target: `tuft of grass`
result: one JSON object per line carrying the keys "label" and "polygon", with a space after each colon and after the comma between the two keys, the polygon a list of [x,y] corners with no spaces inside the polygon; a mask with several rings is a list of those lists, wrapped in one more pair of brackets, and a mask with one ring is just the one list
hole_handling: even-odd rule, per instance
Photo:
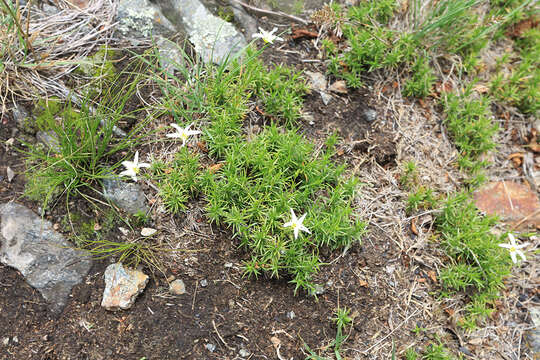
{"label": "tuft of grass", "polygon": [[[94,189],[96,184],[103,179],[110,176],[113,171],[120,166],[120,161],[116,160],[119,152],[127,150],[140,141],[139,135],[144,122],[135,127],[126,137],[119,138],[114,135],[117,124],[133,117],[135,113],[125,111],[127,101],[136,90],[140,75],[134,75],[127,83],[109,91],[102,102],[94,110],[87,99],[77,108],[70,103],[64,105],[56,101],[41,104],[42,111],[36,120],[38,128],[52,136],[51,146],[42,146],[42,144],[26,144],[29,150],[21,150],[25,155],[27,163],[26,175],[28,180],[24,194],[31,199],[41,201],[45,208],[58,195],[62,193],[66,195],[66,199],[75,194],[85,196],[85,189]],[[115,162],[112,166],[108,165],[111,161]]]}
{"label": "tuft of grass", "polygon": [[492,139],[493,135],[497,132],[498,126],[492,123],[488,98],[481,96],[475,97],[473,93],[473,84],[470,84],[461,94],[447,93],[443,96],[442,102],[446,116],[444,123],[447,127],[448,131],[460,153],[458,163],[461,168],[474,174],[478,172],[486,163],[480,160],[480,156],[492,149],[496,146]]}
{"label": "tuft of grass", "polygon": [[440,245],[449,258],[446,267],[441,270],[440,277],[445,291],[449,294],[457,292],[462,292],[468,295],[469,302],[465,307],[466,314],[460,324],[467,328],[474,328],[477,322],[491,313],[490,304],[499,297],[498,292],[503,286],[503,279],[510,273],[512,265],[507,255],[498,245],[502,241],[490,232],[491,228],[497,223],[495,218],[482,216],[470,199],[468,193],[459,193],[448,198],[435,222],[437,231],[441,234]]}

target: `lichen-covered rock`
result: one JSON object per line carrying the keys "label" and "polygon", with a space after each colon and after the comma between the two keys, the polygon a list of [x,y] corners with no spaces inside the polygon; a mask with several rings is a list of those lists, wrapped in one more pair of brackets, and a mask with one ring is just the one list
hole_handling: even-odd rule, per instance
{"label": "lichen-covered rock", "polygon": [[173,24],[166,18],[159,7],[146,0],[120,0],[118,7],[118,13],[117,17],[118,23],[117,30],[123,35],[128,37],[137,39],[144,38],[149,39],[151,35],[157,35],[176,32],[177,30]]}
{"label": "lichen-covered rock", "polygon": [[121,263],[116,263],[108,266],[105,272],[105,288],[102,301],[101,306],[108,310],[112,311],[122,309],[129,309],[135,301],[137,296],[144,291],[149,277],[139,270],[126,268],[125,269]]}
{"label": "lichen-covered rock", "polygon": [[[189,40],[193,45],[196,52],[202,59],[206,63],[213,62],[219,64],[223,62],[228,57],[232,57],[236,55],[247,46],[244,36],[231,24],[218,17],[211,14],[207,8],[198,0],[172,0],[173,7],[180,15],[180,24],[185,30],[188,36]],[[170,17],[175,15],[166,13]]]}
{"label": "lichen-covered rock", "polygon": [[145,195],[141,188],[138,184],[125,182],[118,179],[111,178],[103,180],[103,186],[104,188],[103,193],[104,197],[128,213],[134,214],[147,213],[149,209]]}
{"label": "lichen-covered rock", "polygon": [[38,130],[35,119],[33,118],[25,107],[19,104],[15,104],[12,110],[12,115],[17,125],[17,128],[26,134],[35,135]]}
{"label": "lichen-covered rock", "polygon": [[27,282],[41,293],[43,297],[49,304],[52,311],[57,313],[61,311],[65,305],[73,286],[80,283],[88,272],[91,266],[91,259],[87,253],[73,249],[60,233],[53,230],[50,222],[46,221],[24,206],[11,202],[0,205],[0,262],[21,272]]}

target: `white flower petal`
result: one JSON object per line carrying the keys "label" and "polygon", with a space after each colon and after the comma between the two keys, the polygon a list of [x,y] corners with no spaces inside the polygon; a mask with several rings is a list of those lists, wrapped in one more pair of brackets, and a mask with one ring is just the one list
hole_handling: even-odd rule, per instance
{"label": "white flower petal", "polygon": [[509,244],[504,243],[502,244],[498,244],[498,246],[504,248],[509,249],[513,247],[513,246]]}
{"label": "white flower petal", "polygon": [[179,138],[181,137],[179,133],[172,133],[170,134],[166,134],[166,137],[173,138]]}
{"label": "white flower petal", "polygon": [[511,260],[512,258],[513,263],[517,263],[517,260],[515,252],[510,252]]}
{"label": "white flower petal", "polygon": [[183,130],[180,126],[175,123],[171,123],[170,126],[174,128],[179,132],[181,132]]}
{"label": "white flower petal", "polygon": [[515,250],[517,251],[515,253],[519,255],[522,259],[524,261],[526,261],[526,258],[523,252],[519,250]]}
{"label": "white flower petal", "polygon": [[140,152],[136,151],[134,158],[133,164],[136,166],[138,163],[139,153]]}
{"label": "white flower petal", "polygon": [[282,226],[285,227],[289,227],[293,225],[293,222],[291,221],[286,223]]}
{"label": "white flower petal", "polygon": [[147,163],[142,163],[138,164],[138,167],[141,168],[147,168],[151,167],[151,164]]}

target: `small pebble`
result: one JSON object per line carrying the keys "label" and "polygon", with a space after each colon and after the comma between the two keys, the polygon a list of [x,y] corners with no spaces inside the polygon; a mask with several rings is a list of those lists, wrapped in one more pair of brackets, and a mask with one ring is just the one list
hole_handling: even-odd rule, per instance
{"label": "small pebble", "polygon": [[319,284],[315,284],[315,289],[314,291],[316,295],[320,295],[324,293],[325,291],[324,287],[323,286]]}
{"label": "small pebble", "polygon": [[242,357],[248,357],[250,355],[249,351],[248,351],[244,349],[240,349],[239,351],[239,355]]}
{"label": "small pebble", "polygon": [[371,109],[366,109],[363,113],[362,115],[364,120],[367,122],[372,122],[376,120],[377,118],[377,113],[375,110]]}
{"label": "small pebble", "polygon": [[459,347],[458,350],[464,354],[468,356],[473,356],[473,354],[465,347]]}
{"label": "small pebble", "polygon": [[224,266],[226,268],[232,268],[233,264],[231,263],[225,263]]}
{"label": "small pebble", "polygon": [[179,279],[175,280],[170,283],[169,290],[170,292],[177,295],[181,295],[186,293],[186,290],[185,285],[183,281]]}
{"label": "small pebble", "polygon": [[287,313],[287,318],[291,319],[291,320],[295,318],[295,314],[294,311],[291,311]]}
{"label": "small pebble", "polygon": [[9,345],[9,339],[10,341],[9,337],[6,337],[2,338],[2,345],[7,346]]}
{"label": "small pebble", "polygon": [[208,342],[205,346],[206,349],[211,352],[214,352],[215,348],[216,348],[214,344],[209,343]]}
{"label": "small pebble", "polygon": [[12,338],[12,342],[15,344],[18,344],[19,342],[18,338],[19,337],[15,336]]}
{"label": "small pebble", "polygon": [[208,284],[207,280],[205,279],[201,280],[200,283],[201,287],[206,287]]}

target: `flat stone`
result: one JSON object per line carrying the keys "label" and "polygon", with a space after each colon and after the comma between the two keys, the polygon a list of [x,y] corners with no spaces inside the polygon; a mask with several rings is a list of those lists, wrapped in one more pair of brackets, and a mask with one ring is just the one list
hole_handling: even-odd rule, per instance
{"label": "flat stone", "polygon": [[169,291],[174,294],[177,295],[181,295],[186,293],[186,290],[185,285],[183,281],[179,279],[172,281],[169,286]]}
{"label": "flat stone", "polygon": [[137,296],[144,291],[149,278],[142,271],[134,269],[124,268],[121,263],[116,263],[108,266],[105,272],[105,287],[101,306],[108,310],[112,311],[122,309],[129,309],[135,301]]}
{"label": "flat stone", "polygon": [[173,9],[181,16],[177,16],[174,12],[167,12],[165,13],[174,24],[182,27],[185,31],[196,52],[205,63],[212,63],[221,64],[229,57],[233,57],[241,52],[247,45],[245,38],[233,25],[214,15],[198,0],[171,0]]}
{"label": "flat stone", "polygon": [[327,88],[327,82],[326,78],[323,73],[317,72],[306,71],[304,72],[309,78],[309,86],[312,90],[321,91],[325,91]]}
{"label": "flat stone", "polygon": [[489,183],[483,186],[474,193],[474,200],[477,207],[482,211],[491,215],[496,215],[500,217],[502,221],[509,223],[520,223],[520,228],[525,228],[531,226],[536,228],[540,226],[540,202],[535,192],[528,187],[519,183],[510,181],[500,181]]}
{"label": "flat stone", "polygon": [[92,262],[87,253],[73,249],[60,233],[53,230],[51,223],[43,219],[29,209],[21,205],[12,202],[0,205],[0,262],[20,271],[30,285],[40,292],[53,312],[58,313],[64,308],[73,287],[81,282],[90,269]]}
{"label": "flat stone", "polygon": [[145,195],[140,186],[136,183],[130,183],[112,178],[103,180],[103,194],[106,199],[112,202],[126,212],[133,214],[147,213],[149,209]]}
{"label": "flat stone", "polygon": [[377,118],[377,111],[373,109],[369,108],[366,108],[362,113],[362,118],[367,122],[374,122]]}

